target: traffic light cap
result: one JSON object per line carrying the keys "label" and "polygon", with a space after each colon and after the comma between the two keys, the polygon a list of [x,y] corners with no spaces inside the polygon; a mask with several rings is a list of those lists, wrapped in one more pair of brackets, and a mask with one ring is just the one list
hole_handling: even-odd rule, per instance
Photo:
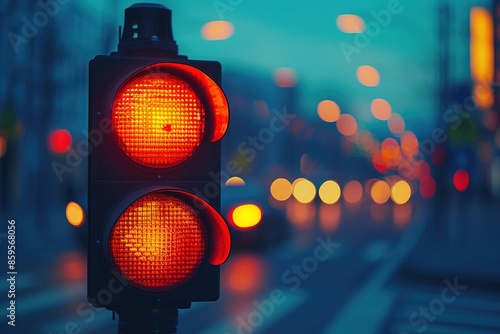
{"label": "traffic light cap", "polygon": [[123,33],[120,37],[118,48],[119,52],[127,52],[139,50],[149,50],[153,49],[166,51],[174,55],[178,55],[178,47],[173,37],[172,24],[172,14],[171,10],[160,4],[144,3],[133,5],[125,9],[125,20]]}

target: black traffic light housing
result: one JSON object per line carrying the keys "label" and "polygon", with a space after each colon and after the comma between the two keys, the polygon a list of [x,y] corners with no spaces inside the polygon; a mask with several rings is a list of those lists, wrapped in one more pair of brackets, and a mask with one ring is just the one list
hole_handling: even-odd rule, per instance
{"label": "black traffic light housing", "polygon": [[[171,11],[161,5],[147,4],[136,4],[126,9],[124,30],[120,37],[118,51],[108,56],[98,56],[89,62],[89,138],[92,149],[89,156],[88,211],[89,230],[88,251],[88,299],[96,307],[105,307],[120,314],[120,332],[126,332],[129,327],[134,330],[175,328],[177,309],[189,307],[192,301],[213,301],[219,298],[220,272],[220,263],[209,261],[208,256],[213,256],[214,252],[225,255],[229,250],[229,230],[221,228],[220,217],[215,217],[215,211],[220,211],[220,192],[221,148],[220,141],[211,141],[207,130],[198,148],[190,158],[178,165],[170,168],[151,168],[138,163],[124,153],[117,141],[112,124],[112,112],[115,96],[124,83],[141,70],[155,68],[155,64],[182,64],[197,69],[220,87],[221,81],[221,67],[218,62],[190,60],[186,57],[177,55],[177,46],[173,38],[171,23]],[[205,257],[193,277],[179,287],[162,291],[150,291],[139,288],[117,269],[111,259],[108,242],[111,229],[122,212],[141,196],[162,191],[172,192],[194,208],[203,222],[212,221],[206,225],[207,247],[221,248],[217,251],[205,251]],[[204,105],[209,105],[210,96],[203,85],[185,76],[186,80]],[[182,76],[183,67],[178,65],[171,67],[174,75]],[[205,128],[213,127],[215,121],[213,115],[206,119]],[[172,319],[168,325],[163,319]],[[219,227],[213,221],[219,219]],[[222,247],[216,243],[225,243]]]}

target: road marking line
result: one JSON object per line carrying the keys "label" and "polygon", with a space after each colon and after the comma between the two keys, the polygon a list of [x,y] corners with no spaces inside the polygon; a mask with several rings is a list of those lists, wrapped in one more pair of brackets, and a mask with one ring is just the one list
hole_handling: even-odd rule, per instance
{"label": "road marking line", "polygon": [[350,334],[354,333],[375,334],[379,332],[380,328],[384,323],[385,317],[395,303],[397,296],[395,292],[383,288],[385,284],[394,274],[414,248],[422,235],[428,222],[430,216],[428,212],[425,217],[410,225],[406,232],[395,247],[387,256],[386,260],[376,272],[369,278],[367,282],[345,305],[331,323],[326,326],[322,334]]}

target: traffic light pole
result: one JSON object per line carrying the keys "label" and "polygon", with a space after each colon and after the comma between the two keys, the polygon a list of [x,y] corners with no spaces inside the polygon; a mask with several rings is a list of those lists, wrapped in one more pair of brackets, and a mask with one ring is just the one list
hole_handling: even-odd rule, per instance
{"label": "traffic light pole", "polygon": [[[177,333],[179,309],[188,309],[192,302],[216,301],[220,295],[220,267],[228,258],[231,246],[230,230],[220,212],[220,177],[214,179],[213,171],[221,169],[221,140],[225,133],[229,122],[229,108],[227,99],[221,87],[222,70],[219,62],[208,60],[193,60],[179,54],[172,30],[171,11],[163,5],[146,3],[133,5],[125,9],[125,23],[120,32],[118,50],[108,55],[99,55],[89,62],[89,143],[94,145],[89,157],[88,237],[88,300],[94,307],[107,309],[118,315],[118,334],[166,334]],[[216,195],[194,195],[194,189],[206,189],[214,184]],[[94,143],[97,135],[100,144]],[[118,281],[124,285],[116,288]]]}
{"label": "traffic light pole", "polygon": [[165,309],[137,309],[137,308],[122,310],[118,311],[119,317],[118,334],[172,334],[177,332],[178,318],[179,312],[177,308],[172,307]]}

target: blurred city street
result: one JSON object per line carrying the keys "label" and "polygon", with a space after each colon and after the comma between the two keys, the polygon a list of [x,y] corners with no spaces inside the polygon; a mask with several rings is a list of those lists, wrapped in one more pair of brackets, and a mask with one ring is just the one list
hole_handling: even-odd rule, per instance
{"label": "blurred city street", "polygon": [[[406,209],[415,211],[412,216],[398,213],[397,207],[385,206],[378,211],[366,212],[359,209],[367,199],[356,205],[341,205],[329,209],[323,204],[310,204],[313,213],[297,225],[290,226],[292,230],[289,240],[257,252],[236,249],[222,271],[222,295],[218,303],[199,303],[186,310],[181,310],[180,325],[185,333],[283,333],[293,327],[295,332],[332,333],[350,333],[354,330],[365,333],[411,333],[425,326],[428,333],[497,333],[500,329],[497,279],[499,246],[496,240],[498,226],[490,211],[496,209],[490,203],[476,202],[456,216],[435,220],[442,212],[419,201],[410,202]],[[27,252],[20,257],[19,302],[19,315],[24,319],[17,330],[38,333],[63,333],[74,326],[87,333],[101,333],[113,331],[116,326],[109,311],[91,308],[86,301],[86,260],[83,251],[67,242],[53,240],[49,245],[36,249],[27,245],[22,248]],[[465,287],[458,297],[441,311],[438,303],[436,321],[425,321],[423,316],[410,316],[440,297],[442,290],[447,286],[444,280]],[[272,294],[277,292],[281,296],[278,303],[270,303]],[[450,204],[458,208],[461,199],[456,196]],[[325,214],[325,210],[338,210],[337,214]],[[316,252],[318,245],[325,251]],[[35,331],[32,324],[38,324]]]}

